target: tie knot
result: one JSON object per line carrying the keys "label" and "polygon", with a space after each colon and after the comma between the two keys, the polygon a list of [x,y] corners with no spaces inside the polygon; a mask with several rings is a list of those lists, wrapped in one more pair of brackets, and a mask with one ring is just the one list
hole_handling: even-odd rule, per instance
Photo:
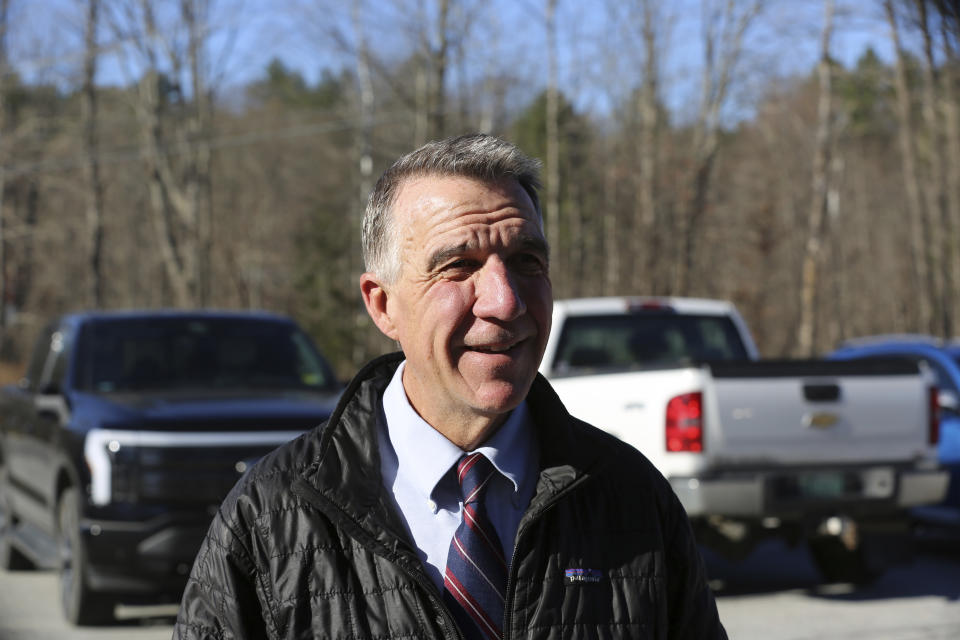
{"label": "tie knot", "polygon": [[459,461],[457,466],[458,480],[461,487],[461,494],[465,505],[482,500],[491,479],[496,471],[492,463],[482,453],[474,453],[463,456]]}

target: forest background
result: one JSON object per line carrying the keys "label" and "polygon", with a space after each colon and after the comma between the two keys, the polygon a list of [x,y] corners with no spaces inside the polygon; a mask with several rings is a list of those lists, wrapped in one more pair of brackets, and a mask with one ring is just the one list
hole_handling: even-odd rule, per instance
{"label": "forest background", "polygon": [[555,296],[680,295],[730,299],[738,305],[766,356],[808,356],[825,352],[846,338],[875,333],[916,332],[951,338],[957,333],[960,295],[960,7],[957,0],[594,0],[233,0],[0,0],[0,357],[4,379],[16,377],[34,334],[55,313],[88,308],[206,307],[272,310],[291,314],[312,334],[344,378],[369,357],[391,348],[367,319],[358,294],[360,216],[373,181],[394,158],[432,138],[481,130],[503,136],[544,161],[544,203]]}

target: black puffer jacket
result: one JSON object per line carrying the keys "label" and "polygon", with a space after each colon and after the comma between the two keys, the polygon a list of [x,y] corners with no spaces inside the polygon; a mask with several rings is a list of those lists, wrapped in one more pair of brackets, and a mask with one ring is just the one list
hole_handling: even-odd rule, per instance
{"label": "black puffer jacket", "polygon": [[[196,559],[174,630],[174,638],[404,639],[461,637],[437,589],[425,573],[381,482],[375,417],[383,390],[400,360],[397,354],[371,362],[350,385],[329,422],[269,455],[238,483],[221,508]],[[519,527],[508,587],[505,638],[686,638],[699,640],[726,637],[684,512],[664,479],[638,451],[569,415],[546,381],[538,377],[527,399],[537,426],[542,468],[534,497]]]}

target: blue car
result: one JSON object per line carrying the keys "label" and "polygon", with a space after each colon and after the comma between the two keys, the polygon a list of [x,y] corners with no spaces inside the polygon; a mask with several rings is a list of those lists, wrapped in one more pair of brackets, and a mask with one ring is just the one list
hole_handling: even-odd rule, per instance
{"label": "blue car", "polygon": [[931,336],[907,334],[864,337],[848,341],[827,357],[831,359],[853,359],[903,357],[926,363],[935,375],[940,392],[939,401],[941,409],[940,432],[938,447],[938,456],[941,464],[951,472],[951,482],[944,503],[960,508],[960,342],[948,343]]}

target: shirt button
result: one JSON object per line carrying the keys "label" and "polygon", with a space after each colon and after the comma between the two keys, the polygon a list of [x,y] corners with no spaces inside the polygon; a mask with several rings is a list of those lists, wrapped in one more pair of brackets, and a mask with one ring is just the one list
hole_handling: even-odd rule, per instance
{"label": "shirt button", "polygon": [[437,503],[436,502],[432,500],[428,500],[427,504],[428,504],[429,509],[435,514],[437,513],[438,509]]}

